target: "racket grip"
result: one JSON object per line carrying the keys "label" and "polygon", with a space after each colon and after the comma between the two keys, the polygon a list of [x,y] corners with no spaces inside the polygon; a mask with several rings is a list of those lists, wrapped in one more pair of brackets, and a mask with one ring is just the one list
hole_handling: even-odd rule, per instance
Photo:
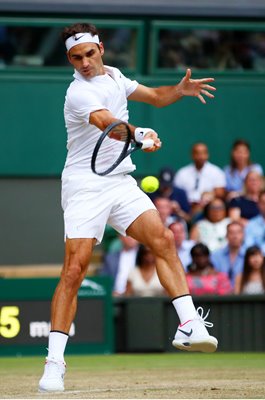
{"label": "racket grip", "polygon": [[143,150],[149,148],[153,147],[154,143],[154,140],[152,139],[146,139],[141,141],[142,146],[141,147]]}

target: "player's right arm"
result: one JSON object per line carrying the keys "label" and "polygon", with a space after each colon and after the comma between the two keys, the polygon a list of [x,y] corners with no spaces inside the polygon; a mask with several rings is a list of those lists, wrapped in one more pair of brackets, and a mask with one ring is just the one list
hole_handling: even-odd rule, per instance
{"label": "player's right arm", "polygon": [[[104,131],[108,126],[114,122],[118,121],[118,119],[114,117],[110,111],[106,109],[101,109],[103,110],[98,110],[90,114],[89,123],[96,126],[96,127],[102,131]],[[150,139],[154,140],[154,146],[150,148],[145,149],[144,151],[147,152],[152,152],[158,150],[161,146],[161,142],[156,132],[150,129],[150,133],[149,131],[144,137],[146,139]],[[130,124],[128,124],[130,128],[131,133],[134,135],[136,127]]]}
{"label": "player's right arm", "polygon": [[117,118],[115,118],[109,110],[105,109],[101,109],[93,112],[90,114],[89,123],[95,126],[102,131],[103,131],[111,124],[118,121]]}

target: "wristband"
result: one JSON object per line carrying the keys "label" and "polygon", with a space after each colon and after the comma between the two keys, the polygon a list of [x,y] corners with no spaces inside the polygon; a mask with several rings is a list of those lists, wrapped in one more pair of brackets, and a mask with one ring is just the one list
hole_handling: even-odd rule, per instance
{"label": "wristband", "polygon": [[153,129],[149,128],[143,128],[137,127],[135,130],[134,134],[134,138],[136,142],[141,142],[144,138],[147,133],[151,131],[154,132]]}

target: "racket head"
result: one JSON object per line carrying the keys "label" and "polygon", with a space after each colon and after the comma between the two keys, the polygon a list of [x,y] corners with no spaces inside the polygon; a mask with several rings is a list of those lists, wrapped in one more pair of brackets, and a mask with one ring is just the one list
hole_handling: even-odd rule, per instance
{"label": "racket head", "polygon": [[[91,164],[91,168],[94,173],[101,176],[105,176],[114,170],[123,160],[128,154],[128,149],[130,145],[132,138],[131,132],[129,127],[127,123],[123,121],[116,121],[109,125],[102,133],[100,137],[97,142],[92,155]],[[114,159],[112,158],[110,162],[106,162],[102,167],[102,160],[100,163],[100,158],[99,156],[103,148],[105,143],[110,140],[120,141],[123,145],[119,154]]]}

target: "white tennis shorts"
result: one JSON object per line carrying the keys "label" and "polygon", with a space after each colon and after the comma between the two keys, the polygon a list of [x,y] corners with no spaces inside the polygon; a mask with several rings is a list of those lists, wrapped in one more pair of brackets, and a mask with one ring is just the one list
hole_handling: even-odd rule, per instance
{"label": "white tennis shorts", "polygon": [[65,238],[96,238],[98,244],[102,240],[106,224],[108,224],[121,234],[126,236],[126,230],[135,219],[144,212],[151,209],[156,209],[154,205],[147,195],[138,187],[135,179],[129,175],[118,175],[103,177],[92,174],[88,175],[71,175],[62,178],[62,205],[64,213]]}

